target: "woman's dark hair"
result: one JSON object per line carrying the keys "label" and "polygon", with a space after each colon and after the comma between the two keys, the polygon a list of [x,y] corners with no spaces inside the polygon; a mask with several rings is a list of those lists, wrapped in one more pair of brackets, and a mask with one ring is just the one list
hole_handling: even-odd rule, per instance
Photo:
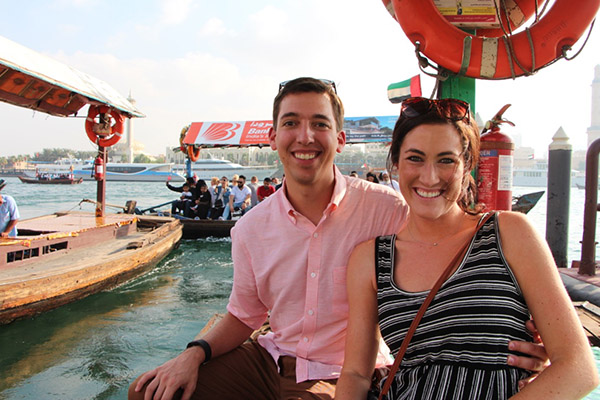
{"label": "woman's dark hair", "polygon": [[373,182],[375,183],[379,183],[379,180],[375,174],[371,172],[369,172],[366,174],[366,178],[371,177],[373,178]]}
{"label": "woman's dark hair", "polygon": [[387,169],[391,172],[395,171],[399,160],[401,146],[406,136],[410,131],[419,126],[425,124],[433,124],[450,125],[454,127],[461,140],[465,172],[463,177],[462,186],[462,193],[457,202],[460,208],[464,211],[470,214],[479,214],[484,208],[482,204],[477,203],[477,185],[471,173],[478,164],[479,160],[480,142],[479,130],[476,123],[472,117],[467,120],[451,121],[438,112],[436,108],[432,108],[429,112],[412,118],[406,118],[401,115],[395,125],[393,132],[392,140],[386,163]]}

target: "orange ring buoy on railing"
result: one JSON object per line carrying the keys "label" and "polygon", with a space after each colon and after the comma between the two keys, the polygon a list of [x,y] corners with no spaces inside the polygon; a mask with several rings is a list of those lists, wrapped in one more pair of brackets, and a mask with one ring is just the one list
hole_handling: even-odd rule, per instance
{"label": "orange ring buoy on railing", "polygon": [[[119,141],[123,133],[124,117],[117,110],[111,109],[107,106],[98,106],[90,105],[85,123],[85,129],[89,139],[100,146],[107,147],[114,145]],[[108,114],[115,121],[114,125],[110,126],[110,130],[106,132],[100,132],[99,133],[99,128],[102,124],[95,120],[99,114]],[[101,136],[102,133],[106,133],[106,136]]]}
{"label": "orange ring buoy on railing", "polygon": [[[468,34],[449,23],[439,13],[432,0],[392,0],[396,17],[404,32],[413,44],[419,43],[419,51],[441,66],[455,73],[473,78],[496,79],[505,79],[532,73],[562,56],[564,48],[569,48],[580,38],[592,21],[600,6],[600,0],[587,0],[574,6],[569,0],[556,0],[547,14],[530,28],[508,37],[490,38]],[[513,52],[506,50],[512,45]]]}
{"label": "orange ring buoy on railing", "polygon": [[187,152],[188,156],[192,162],[194,162],[198,160],[200,155],[200,149],[199,147],[197,148],[192,145],[187,145]]}
{"label": "orange ring buoy on railing", "polygon": [[[505,2],[506,14],[502,8],[499,12],[502,24],[508,31],[509,27],[512,30],[516,29],[522,25],[534,15],[536,10],[535,2],[530,0],[506,0]],[[499,37],[505,34],[502,28],[484,28],[482,29],[477,29],[475,33],[479,36],[492,37]],[[382,0],[384,5],[392,17],[397,21],[396,15],[393,7],[392,0]],[[542,7],[546,0],[538,0],[538,9]]]}
{"label": "orange ring buoy on railing", "polygon": [[187,154],[187,155],[193,163],[198,160],[200,155],[200,147],[196,148],[194,145],[190,145],[183,142],[184,139],[191,125],[186,125],[181,131],[179,140],[180,146],[181,151]]}

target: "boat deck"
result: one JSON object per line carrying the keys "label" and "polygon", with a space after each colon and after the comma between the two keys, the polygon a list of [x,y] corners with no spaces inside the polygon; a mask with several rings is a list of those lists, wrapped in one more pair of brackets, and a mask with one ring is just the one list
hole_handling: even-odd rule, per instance
{"label": "boat deck", "polygon": [[72,271],[82,270],[97,265],[108,262],[117,254],[122,254],[125,250],[129,248],[131,243],[141,240],[148,232],[136,231],[129,235],[107,241],[102,242],[96,245],[91,249],[87,247],[71,249],[46,256],[39,262],[30,263],[26,265],[17,265],[0,268],[0,287],[4,285],[28,281],[34,279],[48,279],[54,276],[59,276]]}
{"label": "boat deck", "polygon": [[127,214],[108,214],[103,217],[95,217],[94,213],[76,212],[62,212],[21,221],[17,225],[20,234],[15,238],[0,238],[0,269],[33,262],[53,256],[55,252],[71,251],[77,248],[94,246],[102,242],[131,235],[137,231],[138,216]]}
{"label": "boat deck", "polygon": [[108,214],[103,217],[96,217],[90,213],[78,212],[71,212],[67,213],[57,213],[40,217],[19,221],[17,226],[18,230],[23,231],[66,232],[74,232],[103,227],[110,225],[120,225],[129,224],[135,222],[137,218],[135,215],[125,214]]}
{"label": "boat deck", "polygon": [[559,268],[558,270],[565,286],[575,306],[583,326],[588,336],[589,342],[596,346],[600,346],[600,269],[597,268],[595,276],[581,275],[578,272],[578,268]]}

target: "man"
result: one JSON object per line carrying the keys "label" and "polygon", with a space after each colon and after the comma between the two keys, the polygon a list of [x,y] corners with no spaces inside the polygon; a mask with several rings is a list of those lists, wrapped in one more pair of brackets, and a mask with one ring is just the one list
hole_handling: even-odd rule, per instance
{"label": "man", "polygon": [[234,212],[236,208],[241,209],[242,217],[251,207],[251,191],[245,183],[246,179],[244,175],[240,175],[237,179],[235,184],[231,190],[228,206],[226,206],[222,217],[226,220],[230,219],[230,217]]}
{"label": "man", "polygon": [[[12,196],[0,194],[0,237],[16,237],[18,233],[16,226],[20,216],[16,202]],[[0,192],[7,184],[4,179],[0,179]]]}
{"label": "man", "polygon": [[275,189],[271,184],[271,179],[267,176],[262,183],[264,184],[257,189],[257,193],[258,201],[261,202],[268,197],[274,193],[275,193]]}
{"label": "man", "polygon": [[259,187],[258,181],[258,177],[256,176],[252,176],[250,182],[247,186],[250,188],[251,192],[251,207],[255,207],[258,203],[259,202],[257,194],[257,190]]}
{"label": "man", "polygon": [[[333,164],[335,154],[342,151],[346,138],[343,129],[343,107],[332,82],[300,78],[282,84],[274,102],[273,127],[270,132],[271,148],[278,151],[286,176],[283,187],[236,224],[232,231],[232,253],[234,264],[233,288],[225,317],[199,341],[192,342],[178,357],[141,376],[130,386],[129,399],[138,399],[170,399],[181,387],[184,400],[194,395],[209,399],[332,399],[343,361],[348,308],[345,283],[346,267],[350,253],[356,244],[379,235],[395,232],[405,221],[408,211],[401,196],[387,187],[343,176]],[[272,331],[253,342],[243,343],[266,319],[268,314]],[[384,345],[378,360],[380,365],[388,361]],[[256,226],[270,226],[258,238]],[[381,208],[392,211],[384,213],[378,212]]]}
{"label": "man", "polygon": [[381,174],[380,178],[381,178],[379,183],[380,183],[391,188],[397,192],[400,192],[399,184],[397,181],[390,179],[390,175],[387,171],[383,171]]}

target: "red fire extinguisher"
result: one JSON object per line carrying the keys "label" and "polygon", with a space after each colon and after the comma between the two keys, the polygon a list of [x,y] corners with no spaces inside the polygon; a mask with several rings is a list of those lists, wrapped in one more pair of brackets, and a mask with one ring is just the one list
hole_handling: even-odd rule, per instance
{"label": "red fire extinguisher", "polygon": [[104,179],[105,173],[105,168],[104,161],[101,155],[99,155],[95,158],[94,163],[94,173],[93,175],[95,179],[99,181]]}
{"label": "red fire extinguisher", "polygon": [[514,127],[513,123],[502,118],[503,113],[511,106],[507,104],[489,121],[486,124],[481,136],[480,161],[479,161],[477,178],[478,186],[478,201],[485,204],[485,211],[496,210],[511,210],[512,203],[513,159],[514,144],[509,136],[501,132],[499,125],[505,122]]}

